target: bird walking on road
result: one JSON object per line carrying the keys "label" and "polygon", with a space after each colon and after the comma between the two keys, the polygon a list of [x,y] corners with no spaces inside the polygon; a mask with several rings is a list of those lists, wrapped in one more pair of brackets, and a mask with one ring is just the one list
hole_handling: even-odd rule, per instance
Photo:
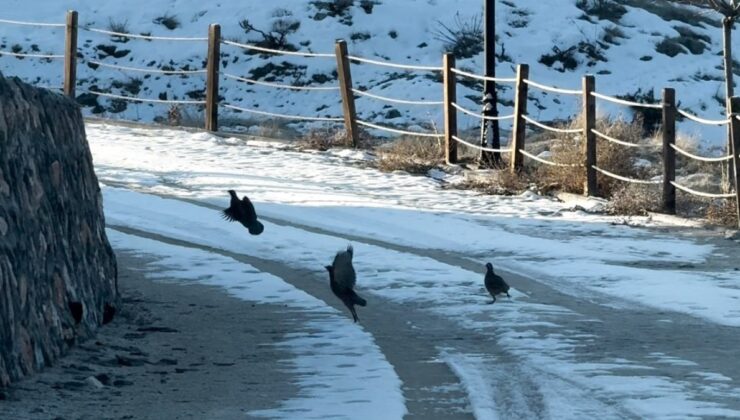
{"label": "bird walking on road", "polygon": [[352,314],[354,322],[358,322],[359,319],[355,309],[355,305],[366,306],[367,301],[359,296],[353,289],[356,283],[356,274],[352,264],[353,252],[351,244],[345,251],[339,251],[336,255],[332,264],[325,267],[329,273],[331,291],[345,304]]}
{"label": "bird walking on road", "polygon": [[262,233],[265,227],[257,219],[257,215],[253,205],[247,196],[245,196],[240,200],[234,190],[227,190],[231,197],[230,205],[228,208],[223,210],[223,217],[229,221],[236,221],[240,223],[248,229],[250,234],[254,235],[258,235]]}
{"label": "bird walking on road", "polygon": [[494,300],[488,304],[493,304],[496,300],[496,296],[500,294],[506,294],[509,298],[511,297],[508,292],[510,288],[509,286],[502,277],[494,273],[493,267],[491,263],[487,263],[486,268],[487,270],[485,276],[484,283],[487,290]]}

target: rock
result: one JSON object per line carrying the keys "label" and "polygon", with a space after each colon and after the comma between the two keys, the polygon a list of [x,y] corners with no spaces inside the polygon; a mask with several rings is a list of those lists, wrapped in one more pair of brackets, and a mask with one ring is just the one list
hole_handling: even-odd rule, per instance
{"label": "rock", "polygon": [[92,376],[88,376],[85,380],[86,383],[94,388],[99,389],[101,389],[105,387],[105,385],[99,381],[96,377]]}
{"label": "rock", "polygon": [[110,385],[111,381],[111,380],[110,376],[104,373],[102,373],[94,376],[96,380],[97,380],[104,385]]}
{"label": "rock", "polygon": [[740,230],[726,230],[724,236],[725,239],[730,240],[739,241],[740,239]]}
{"label": "rock", "polygon": [[[15,78],[5,78],[0,74],[0,152],[0,287],[0,386],[4,386],[54,362],[56,358],[68,351],[70,346],[89,338],[102,323],[105,303],[117,306],[115,256],[105,233],[101,193],[92,163],[92,159],[79,106],[71,99],[63,95],[28,85]],[[84,307],[84,316],[79,317],[78,307]]]}
{"label": "rock", "polygon": [[582,211],[588,213],[601,213],[605,211],[608,201],[601,198],[593,197],[588,197],[570,193],[560,192],[555,195],[557,199],[569,205],[573,205],[573,210],[578,211]]}

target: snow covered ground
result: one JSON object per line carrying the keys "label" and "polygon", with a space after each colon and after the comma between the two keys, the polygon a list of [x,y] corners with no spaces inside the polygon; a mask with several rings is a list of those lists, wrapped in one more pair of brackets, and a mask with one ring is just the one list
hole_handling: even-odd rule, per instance
{"label": "snow covered ground", "polygon": [[[252,302],[284,305],[290,310],[298,310],[311,316],[303,331],[293,333],[282,342],[273,344],[287,349],[296,356],[285,362],[285,369],[299,376],[300,398],[282,402],[275,409],[249,413],[254,416],[272,418],[293,418],[299,412],[302,418],[352,418],[355,412],[377,413],[377,419],[402,417],[405,410],[399,379],[374,342],[371,335],[361,330],[357,325],[349,323],[331,307],[275,277],[228,258],[203,251],[174,246],[113,231],[107,233],[115,248],[135,251],[157,259],[152,265],[161,268],[153,279],[176,279],[223,287],[234,296]],[[383,414],[373,410],[380,406],[384,407]],[[358,353],[363,356],[358,364]]]}
{"label": "snow covered ground", "polygon": [[[319,5],[333,2],[273,0],[267,8],[262,2],[227,0],[206,6],[195,0],[157,2],[134,0],[121,4],[111,2],[38,0],[31,3],[18,0],[6,0],[0,19],[63,23],[66,9],[76,9],[80,12],[79,89],[156,99],[201,99],[204,88],[203,74],[175,75],[150,74],[98,66],[90,61],[138,68],[200,70],[205,65],[206,41],[183,42],[124,39],[86,30],[93,28],[159,36],[204,38],[210,23],[220,23],[225,40],[253,43],[262,40],[257,32],[245,33],[238,23],[247,18],[255,27],[266,32],[277,22],[298,24],[296,31],[287,35],[287,41],[297,49],[317,53],[332,53],[335,39],[347,39],[351,54],[372,59],[439,67],[446,47],[439,34],[444,24],[454,31],[472,22],[481,12],[482,1],[438,0],[360,0],[334,16]],[[498,76],[512,78],[517,63],[529,63],[531,78],[541,83],[578,90],[583,74],[597,74],[596,90],[607,95],[652,94],[657,102],[664,87],[675,87],[681,108],[706,118],[722,119],[724,104],[719,17],[710,12],[686,9],[661,2],[625,2],[624,13],[603,16],[580,9],[577,4],[613,3],[569,0],[523,0],[515,2],[498,2],[496,19],[499,57]],[[222,46],[223,73],[281,83],[329,87],[337,85],[333,57],[308,58],[287,56],[249,55],[234,46]],[[220,87],[225,103],[279,113],[334,117],[341,114],[339,93],[333,90],[300,92],[250,85],[224,78]],[[399,99],[438,101],[442,98],[441,78],[431,72],[409,72],[366,64],[352,66],[355,87]],[[357,98],[357,110],[362,119],[388,124],[429,126],[433,122],[441,128],[441,107],[389,104],[365,97]],[[63,28],[17,26],[1,23],[0,28],[0,50],[36,54],[63,54]],[[61,61],[0,56],[0,71],[45,86],[62,86]],[[530,89],[532,117],[543,120],[570,118],[579,112],[579,99]],[[116,100],[100,99],[96,111],[108,117],[150,121],[167,115],[167,104],[123,104]],[[683,121],[679,131],[705,148],[724,145],[724,129]],[[481,86],[460,83],[458,96],[462,105],[477,111]],[[459,68],[482,73],[482,55],[458,59]],[[502,84],[500,114],[512,112],[513,87]],[[263,119],[222,109],[222,121],[235,116],[244,126]],[[598,100],[599,112],[631,115],[630,109],[612,107]],[[163,17],[175,18],[180,25],[172,31],[154,22]],[[184,112],[199,122],[202,111],[195,106],[185,106]],[[461,114],[459,127],[476,127],[479,121]],[[93,112],[93,103],[86,103],[86,112]]]}
{"label": "snow covered ground", "polygon": [[[476,340],[437,343],[439,358],[447,363],[464,384],[474,413],[480,418],[507,417],[523,414],[551,418],[629,417],[670,418],[719,416],[740,417],[740,408],[731,396],[740,391],[736,369],[681,342],[685,323],[702,325],[692,334],[697,342],[706,336],[716,341],[703,344],[721,347],[740,324],[740,290],[736,281],[737,247],[723,247],[685,235],[614,225],[615,219],[571,210],[565,204],[529,193],[519,197],[482,196],[471,191],[442,190],[437,180],[400,173],[382,173],[363,165],[361,154],[340,152],[304,153],[285,149],[283,145],[218,138],[211,135],[88,124],[88,133],[97,173],[102,184],[108,225],[137,229],[210,248],[272,261],[311,272],[313,278],[327,281],[323,266],[351,240],[355,247],[359,294],[371,295],[368,311],[382,311],[372,298],[449,319]],[[250,196],[266,226],[260,237],[249,237],[240,227],[221,220],[215,210],[227,204],[227,188]],[[483,264],[489,260],[513,283],[512,299],[489,307],[482,285]],[[289,336],[301,369],[334,370],[323,361],[300,357],[308,342]],[[380,356],[371,356],[384,371],[385,385],[396,390],[399,385]],[[246,299],[272,298],[273,293],[249,289],[233,291]],[[210,257],[190,275],[197,277],[224,263]],[[242,281],[229,275],[218,283],[231,290]],[[367,334],[350,327],[346,332],[363,337],[366,348],[374,348]],[[262,279],[245,266],[250,278]]]}

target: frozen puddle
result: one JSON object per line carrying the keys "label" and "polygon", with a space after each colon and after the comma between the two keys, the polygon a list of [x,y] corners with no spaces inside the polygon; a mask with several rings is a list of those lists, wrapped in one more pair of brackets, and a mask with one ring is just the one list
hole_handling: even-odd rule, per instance
{"label": "frozen puddle", "polygon": [[286,306],[286,311],[300,311],[306,320],[303,329],[286,335],[283,342],[266,344],[280,346],[293,354],[294,358],[284,361],[286,371],[295,376],[300,390],[299,395],[289,400],[280,402],[274,409],[249,413],[254,416],[273,418],[354,418],[361,412],[363,418],[400,419],[407,412],[401,389],[401,381],[376,344],[371,335],[326,304],[276,277],[259,271],[248,265],[220,255],[172,245],[108,230],[108,236],[116,249],[129,249],[158,259],[150,264],[160,269],[148,276],[155,280],[181,280],[222,287],[235,297],[251,302]]}

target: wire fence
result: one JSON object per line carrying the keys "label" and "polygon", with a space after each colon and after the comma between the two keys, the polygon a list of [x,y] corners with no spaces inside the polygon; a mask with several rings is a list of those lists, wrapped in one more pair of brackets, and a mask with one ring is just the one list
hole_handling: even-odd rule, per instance
{"label": "wire fence", "polygon": [[96,66],[130,72],[137,72],[153,74],[176,75],[206,74],[206,69],[194,70],[171,70],[147,68],[124,66],[116,64],[111,64],[102,62],[95,60],[86,60],[87,63],[91,65]]}
{"label": "wire fence", "polygon": [[181,37],[157,36],[142,34],[137,34],[107,30],[93,27],[79,27],[84,31],[119,37],[121,38],[154,41],[163,41],[186,42],[199,42],[208,41],[208,37]]}
{"label": "wire fence", "polygon": [[223,108],[265,116],[293,120],[319,121],[338,122],[344,122],[344,117],[327,117],[305,116],[289,114],[284,114],[278,113],[259,110],[252,108],[239,107],[228,104],[223,104]]}
{"label": "wire fence", "polygon": [[271,87],[281,89],[285,89],[303,91],[317,91],[321,90],[328,91],[335,91],[341,89],[337,86],[300,86],[283,84],[263,81],[242,77],[227,73],[221,73],[223,77],[234,80],[256,85]]}
{"label": "wire fence", "polygon": [[222,44],[238,47],[242,49],[257,51],[279,55],[285,55],[307,57],[330,58],[335,58],[335,54],[323,53],[318,53],[294,51],[280,50],[257,46],[256,45],[240,43],[232,41],[226,40],[221,40]]}
{"label": "wire fence", "polygon": [[[73,95],[77,92],[126,102],[177,105],[194,105],[204,108],[206,116],[206,130],[218,130],[217,117],[219,108],[266,117],[293,121],[343,123],[355,143],[355,125],[397,135],[445,139],[449,163],[455,163],[457,144],[485,153],[511,153],[514,164],[511,170],[519,170],[523,157],[544,165],[574,168],[587,171],[587,194],[595,194],[596,174],[624,182],[648,185],[664,184],[664,195],[671,187],[696,196],[715,199],[739,198],[738,192],[712,193],[699,191],[675,181],[675,154],[697,162],[726,164],[740,160],[737,151],[716,157],[699,156],[674,144],[676,115],[701,125],[740,127],[740,115],[733,114],[733,118],[708,119],[676,106],[673,96],[663,98],[662,103],[643,103],[595,92],[593,76],[586,76],[581,89],[570,89],[543,84],[530,78],[528,65],[518,65],[516,77],[498,77],[478,74],[455,67],[453,57],[445,56],[442,66],[420,65],[373,59],[347,53],[346,43],[338,40],[334,53],[285,50],[225,39],[220,36],[220,25],[211,25],[208,37],[164,36],[123,32],[87,26],[77,26],[76,12],[69,12],[66,24],[0,19],[0,24],[46,28],[66,28],[67,40],[64,54],[0,50],[0,56],[53,60],[64,59],[64,94]],[[207,42],[208,52],[205,68],[169,68],[162,65],[153,69],[154,61],[145,67],[84,57],[76,48],[77,30],[114,37],[152,42]],[[76,61],[85,62],[93,72],[101,68],[120,71],[169,76],[203,75],[206,83],[204,100],[145,98],[114,93],[101,88],[76,89]],[[338,85],[288,83],[239,75],[239,69],[227,72],[220,69],[221,45],[262,54],[336,60]],[[342,106],[342,116],[301,115],[263,110],[259,105],[237,106],[234,102],[219,97],[218,93],[228,91],[219,88],[219,79],[251,85],[310,94],[317,92],[338,92],[337,100]],[[417,72],[442,73],[443,100],[401,98],[382,95],[366,87],[354,88],[351,81],[351,64],[368,65]],[[674,127],[671,135],[664,135],[663,144],[637,143],[624,140],[597,129],[595,125],[595,99],[633,108],[662,110],[663,127]],[[663,149],[664,179],[642,180],[616,174],[598,165],[595,142],[597,138],[629,149]],[[440,107],[444,114],[446,131],[442,133],[417,131],[381,123],[379,115],[366,120],[357,116],[355,97],[370,99],[386,103],[419,107]],[[540,121],[526,113],[529,87],[548,93],[581,97],[584,103],[585,117],[579,127],[559,127]],[[459,104],[456,98],[456,77],[497,84],[513,84],[515,89],[514,113],[499,116],[489,103],[479,111],[474,111]],[[585,144],[584,164],[565,164],[535,155],[524,149],[528,124],[546,132],[569,135]],[[490,147],[486,143],[476,144],[459,137],[457,131],[457,112],[485,122],[512,121],[512,143],[507,147]]]}
{"label": "wire fence", "polygon": [[480,151],[484,151],[494,153],[506,153],[511,151],[511,148],[500,148],[496,149],[483,146],[474,144],[463,139],[455,135],[451,137],[457,142],[465,145],[469,147]]}

